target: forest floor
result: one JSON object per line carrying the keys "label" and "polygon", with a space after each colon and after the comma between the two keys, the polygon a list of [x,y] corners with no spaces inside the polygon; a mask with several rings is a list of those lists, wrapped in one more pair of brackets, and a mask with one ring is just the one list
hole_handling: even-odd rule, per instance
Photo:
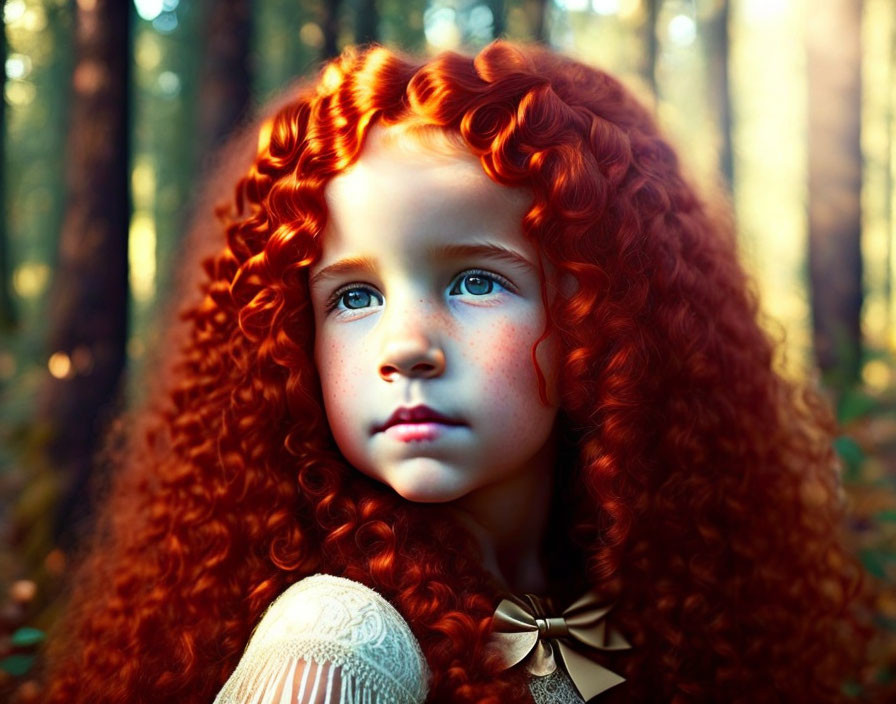
{"label": "forest floor", "polygon": [[843,483],[847,498],[850,532],[856,554],[864,567],[873,607],[873,618],[876,629],[863,675],[863,685],[851,688],[858,701],[896,701],[896,388],[876,397],[859,393],[838,408],[842,432],[837,441],[837,448],[843,461]]}

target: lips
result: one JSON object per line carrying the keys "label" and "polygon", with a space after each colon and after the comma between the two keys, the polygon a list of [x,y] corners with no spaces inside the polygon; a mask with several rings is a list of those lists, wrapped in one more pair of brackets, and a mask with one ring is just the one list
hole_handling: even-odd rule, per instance
{"label": "lips", "polygon": [[437,423],[452,426],[466,425],[461,421],[444,415],[425,405],[420,405],[410,408],[399,408],[380,426],[376,428],[375,432],[381,432],[392,426],[400,424],[410,424]]}

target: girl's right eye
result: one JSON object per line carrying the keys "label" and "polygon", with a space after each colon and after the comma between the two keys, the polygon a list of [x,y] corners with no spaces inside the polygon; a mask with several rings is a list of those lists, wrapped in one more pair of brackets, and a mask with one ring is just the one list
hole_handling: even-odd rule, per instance
{"label": "girl's right eye", "polygon": [[377,305],[383,305],[383,299],[381,295],[370,288],[355,285],[350,287],[346,287],[336,291],[331,298],[326,312],[335,311],[349,311],[362,310],[373,307]]}

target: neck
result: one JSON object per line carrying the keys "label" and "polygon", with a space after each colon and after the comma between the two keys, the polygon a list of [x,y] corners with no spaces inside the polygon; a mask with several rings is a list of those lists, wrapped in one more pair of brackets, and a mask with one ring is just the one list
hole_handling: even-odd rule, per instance
{"label": "neck", "polygon": [[505,589],[517,593],[544,593],[547,588],[547,578],[540,553],[550,510],[556,450],[553,437],[532,461],[525,471],[516,473],[506,480],[483,488],[452,503],[451,507],[455,514],[479,542],[483,555],[483,565]]}

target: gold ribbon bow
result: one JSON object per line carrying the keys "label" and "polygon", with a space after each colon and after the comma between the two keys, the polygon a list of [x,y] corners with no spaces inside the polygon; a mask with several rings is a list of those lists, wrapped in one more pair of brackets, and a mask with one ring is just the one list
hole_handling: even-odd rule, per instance
{"label": "gold ribbon bow", "polygon": [[512,596],[501,601],[495,612],[490,647],[499,650],[507,669],[530,657],[526,667],[532,675],[541,676],[552,673],[557,667],[555,656],[559,659],[582,698],[586,701],[626,680],[593,660],[596,651],[630,650],[631,646],[621,634],[608,626],[605,618],[614,604],[601,604],[597,593],[589,592],[562,612],[561,617],[549,617],[544,607],[546,603],[534,595],[525,594],[525,600]]}

